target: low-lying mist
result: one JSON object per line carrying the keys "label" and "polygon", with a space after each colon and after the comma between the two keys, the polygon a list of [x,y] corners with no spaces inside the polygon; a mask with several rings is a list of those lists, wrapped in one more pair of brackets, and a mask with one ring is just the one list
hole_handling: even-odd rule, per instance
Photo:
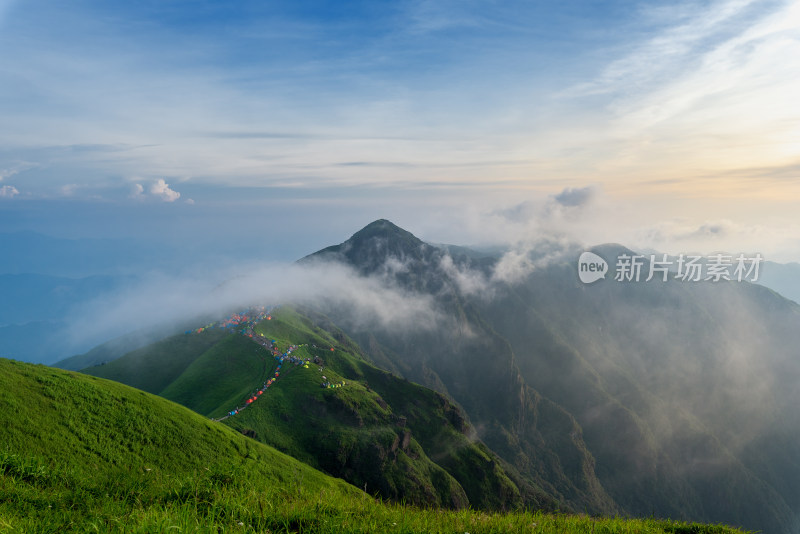
{"label": "low-lying mist", "polygon": [[376,255],[353,256],[370,259],[368,272],[343,260],[310,260],[291,264],[240,264],[234,268],[172,275],[150,274],[125,289],[110,293],[73,310],[64,333],[66,343],[102,342],[138,329],[200,326],[251,305],[297,305],[328,313],[334,323],[357,341],[375,362],[412,380],[450,395],[466,410],[481,440],[509,447],[509,462],[521,458],[519,470],[530,469],[541,445],[531,427],[542,424],[542,436],[557,432],[540,420],[539,394],[575,423],[568,440],[546,454],[585,449],[595,463],[598,482],[628,513],[684,514],[683,500],[703,501],[704,520],[741,521],[735,505],[722,503],[719,496],[741,495],[754,508],[780,494],[781,508],[800,509],[800,491],[791,481],[800,474],[797,445],[769,449],[779,439],[793,444],[800,436],[800,419],[794,413],[799,389],[800,307],[767,289],[747,282],[691,283],[678,280],[622,283],[609,278],[584,285],[577,276],[577,258],[584,247],[563,235],[518,241],[495,255],[473,254],[457,247],[434,247],[413,242],[408,250],[391,246],[381,236],[364,241],[378,251],[401,250],[373,265]]}
{"label": "low-lying mist", "polygon": [[186,273],[180,276],[152,273],[122,290],[103,295],[72,310],[64,332],[65,341],[72,346],[100,343],[136,330],[180,328],[192,321],[209,321],[250,306],[293,304],[314,306],[331,301],[349,310],[349,316],[362,326],[389,327],[396,329],[432,328],[440,318],[431,296],[412,293],[377,277],[362,277],[343,264],[314,262],[310,264],[254,264],[250,266],[239,265],[236,271]]}

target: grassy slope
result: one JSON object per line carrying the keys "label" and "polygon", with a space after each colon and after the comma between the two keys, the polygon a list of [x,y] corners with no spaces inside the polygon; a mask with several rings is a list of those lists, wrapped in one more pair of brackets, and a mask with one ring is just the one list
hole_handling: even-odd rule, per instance
{"label": "grassy slope", "polygon": [[[474,507],[502,509],[523,503],[537,508],[556,508],[558,504],[544,491],[519,475],[513,467],[503,461],[482,442],[469,438],[475,433],[463,416],[463,412],[442,395],[432,390],[399,378],[368,363],[362,358],[354,358],[345,351],[337,351],[323,355],[328,367],[339,370],[344,376],[358,380],[379,394],[382,401],[388,404],[396,417],[402,420],[404,428],[408,429],[433,460],[455,477],[462,486]],[[331,324],[327,324],[325,328],[350,350],[355,350],[349,339]],[[298,325],[306,324],[308,328],[314,328],[308,320],[298,318],[292,322]],[[323,316],[314,316],[314,323],[325,324],[326,320]]]}
{"label": "grassy slope", "polygon": [[158,394],[175,380],[201,355],[230,334],[220,329],[207,329],[200,333],[191,335],[179,334],[134,351],[121,358],[117,359],[106,364],[88,368],[83,371],[96,376],[116,380],[151,393]]}
{"label": "grassy slope", "polygon": [[5,407],[0,416],[3,429],[0,445],[0,504],[0,530],[15,528],[28,532],[49,524],[53,532],[63,529],[88,530],[95,524],[102,531],[115,528],[123,531],[149,516],[170,522],[188,513],[234,526],[225,492],[246,494],[270,486],[292,487],[292,480],[302,480],[302,490],[309,496],[328,491],[339,499],[358,492],[340,481],[332,479],[287,456],[206,419],[178,405],[124,385],[84,375],[0,359],[0,403]]}
{"label": "grassy slope", "polygon": [[[431,502],[432,487],[422,494],[408,486],[406,479],[431,480],[436,488],[454,477],[474,509],[510,509],[522,506],[555,509],[559,505],[542,491],[525,482],[520,476],[508,473],[508,466],[480,442],[474,442],[467,436],[471,430],[460,410],[443,396],[431,390],[398,378],[367,363],[354,343],[320,316],[312,320],[286,307],[273,314],[273,321],[263,321],[256,330],[266,336],[280,341],[284,337],[309,345],[299,349],[298,353],[323,359],[324,369],[320,372],[316,365],[307,370],[300,368],[277,383],[264,403],[254,410],[232,420],[231,424],[241,428],[263,429],[266,442],[280,447],[283,435],[303,449],[317,451],[307,462],[359,485],[366,484],[406,484],[402,491],[379,486],[381,495],[413,501],[415,495]],[[319,388],[322,373],[332,382],[347,381],[346,387],[331,390]],[[402,472],[381,481],[367,475],[377,470],[387,474],[394,468]],[[415,464],[425,464],[426,474],[414,473]],[[372,443],[384,441],[383,451],[376,451]],[[303,384],[291,382],[297,375],[307,379]],[[461,505],[446,500],[446,491],[440,504]],[[374,468],[364,469],[364,462],[373,462]],[[427,466],[428,457],[435,465],[436,471]],[[373,432],[373,437],[365,439],[366,431]],[[291,410],[291,406],[303,406],[303,410]],[[328,441],[318,444],[321,435]],[[442,468],[449,476],[442,478]],[[402,471],[413,471],[410,476]],[[271,404],[281,398],[281,403]]]}
{"label": "grassy slope", "polygon": [[271,374],[274,367],[274,361],[265,349],[244,336],[233,334],[222,339],[195,359],[182,373],[159,394],[164,397],[189,407],[201,414],[217,417],[234,407],[251,392],[265,381],[267,374]]}
{"label": "grassy slope", "polygon": [[[274,420],[275,406],[285,403],[298,407],[313,399],[325,403],[325,397],[334,399],[335,411],[342,409],[341,399],[353,397],[355,385],[347,390],[321,391],[319,374],[307,372],[303,381],[299,373],[286,373],[270,391],[273,395],[265,396],[246,413],[257,420],[251,424],[262,439],[317,467],[347,478],[360,487],[368,486],[382,495],[412,503],[464,507],[469,502],[458,483],[440,467],[431,462],[413,439],[409,450],[396,450],[397,431],[391,431],[392,423],[377,402],[359,398],[366,392],[356,393],[359,413],[371,422],[370,433],[354,426],[353,418],[339,413],[324,418],[328,427],[309,434],[307,425],[287,424],[287,420]],[[231,335],[217,329],[209,329],[199,334],[179,335],[134,352],[106,365],[86,369],[87,373],[100,375],[133,385],[183,404],[202,414],[217,417],[238,406],[272,373],[277,364],[264,349],[238,334]],[[341,450],[331,451],[331,440],[320,443],[320,433],[336,436],[336,447],[346,446],[350,465],[344,464]],[[313,338],[319,343],[329,343],[331,338],[320,336]],[[330,372],[329,380],[341,381],[342,377]],[[385,462],[388,451],[394,454],[389,462]],[[376,419],[376,412],[382,412],[383,421]],[[371,473],[368,477],[359,476],[362,471]],[[238,422],[244,415],[227,422]],[[282,339],[281,344],[285,347],[290,343]],[[275,320],[279,332],[282,324]],[[288,331],[298,333],[286,324]]]}
{"label": "grassy slope", "polygon": [[293,459],[166,400],[107,380],[45,367],[0,359],[0,402],[5,408],[0,414],[0,532],[292,532],[321,533],[437,532],[508,533],[532,530],[547,532],[712,532],[722,534],[735,531],[720,527],[642,520],[598,519],[537,513],[489,514],[471,511],[446,512],[380,504],[348,485],[319,473]]}
{"label": "grassy slope", "polygon": [[[381,403],[378,395],[365,389],[363,385],[350,381],[329,367],[320,372],[316,365],[309,368],[284,364],[280,379],[250,408],[225,422],[237,429],[254,431],[258,438],[287,452],[314,466],[346,479],[355,485],[389,498],[423,505],[463,507],[469,503],[460,485],[445,471],[429,459],[420,445],[413,439],[403,445],[404,430],[396,425],[389,407]],[[320,386],[323,374],[333,383],[347,382],[344,387],[329,390]],[[299,355],[308,350],[304,348],[294,352]]]}
{"label": "grassy slope", "polygon": [[[482,445],[472,444],[463,433],[465,423],[455,407],[440,395],[387,374],[360,360],[358,347],[337,331],[327,331],[287,308],[270,321],[263,321],[257,330],[285,348],[290,344],[308,344],[295,352],[295,356],[306,358],[320,356],[330,363],[322,373],[316,365],[308,369],[285,363],[281,378],[247,410],[225,422],[309,464],[389,499],[435,506],[510,509],[524,505],[553,508],[557,506],[543,492],[524,483],[518,475],[513,482],[495,456]],[[84,371],[134,385],[184,405],[203,415],[217,418],[243,402],[274,372],[277,363],[266,350],[243,336],[210,329],[199,334],[179,335],[134,352],[106,365]],[[322,389],[323,373],[331,383],[348,382],[346,388]],[[382,387],[373,392],[358,381],[369,378]],[[384,390],[398,406],[390,405],[379,395]],[[429,458],[428,451],[437,455],[435,462]],[[339,349],[334,352],[328,350],[333,344]]]}
{"label": "grassy slope", "polygon": [[134,334],[130,336],[124,336],[107,342],[97,346],[85,353],[72,356],[56,362],[53,366],[67,370],[78,371],[85,368],[102,364],[112,361],[130,351],[132,347],[136,348],[137,338]]}

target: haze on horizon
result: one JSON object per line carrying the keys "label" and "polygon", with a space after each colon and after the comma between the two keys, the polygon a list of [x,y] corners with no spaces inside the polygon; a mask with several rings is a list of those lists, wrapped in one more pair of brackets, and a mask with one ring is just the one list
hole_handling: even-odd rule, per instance
{"label": "haze on horizon", "polygon": [[788,1],[498,3],[413,0],[384,4],[349,2],[169,2],[121,3],[0,0],[0,232],[31,230],[61,237],[130,237],[165,242],[203,241],[210,247],[235,239],[244,249],[258,243],[267,259],[290,260],[340,241],[371,220],[386,217],[428,241],[473,244],[518,241],[553,233],[590,244],[609,242],[668,252],[758,252],[773,261],[800,261],[800,229],[795,208],[800,195],[800,3]]}

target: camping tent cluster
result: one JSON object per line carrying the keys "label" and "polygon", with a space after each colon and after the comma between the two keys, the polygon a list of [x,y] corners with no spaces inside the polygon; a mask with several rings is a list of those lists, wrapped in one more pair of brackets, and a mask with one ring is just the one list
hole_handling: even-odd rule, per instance
{"label": "camping tent cluster", "polygon": [[218,328],[227,328],[233,330],[240,326],[244,327],[241,332],[245,334],[247,330],[252,330],[252,326],[265,319],[271,319],[270,309],[263,306],[258,306],[247,309],[241,312],[232,314],[227,318],[217,323]]}
{"label": "camping tent cluster", "polygon": [[[186,331],[186,334],[199,333],[206,329],[214,327],[229,329],[232,333],[237,331],[267,349],[278,363],[273,376],[266,380],[258,389],[251,393],[243,403],[215,421],[221,421],[237,414],[252,404],[271,387],[280,376],[283,364],[288,364],[309,369],[310,359],[296,357],[292,354],[299,348],[308,345],[291,345],[283,352],[278,348],[276,340],[268,338],[255,332],[255,325],[264,320],[271,320],[270,308],[262,306],[248,309],[239,313],[234,313],[225,319],[194,330]],[[322,388],[335,388],[344,386],[346,382],[332,383],[323,376]],[[334,351],[333,346],[329,350]]]}
{"label": "camping tent cluster", "polygon": [[[227,415],[217,420],[220,421],[232,416],[236,415],[253,403],[273,385],[280,376],[282,367],[286,363],[302,367],[308,370],[310,360],[295,357],[291,354],[302,345],[290,345],[284,353],[277,348],[275,340],[269,340],[269,349],[278,362],[274,375],[264,382],[261,387],[246,399],[242,405],[228,412]],[[265,339],[261,336],[257,337]]]}
{"label": "camping tent cluster", "polygon": [[200,333],[207,329],[214,328],[227,329],[233,332],[239,327],[243,327],[239,331],[244,335],[252,334],[252,326],[257,323],[265,319],[271,320],[270,308],[263,306],[254,306],[238,313],[234,313],[226,318],[219,321],[210,323],[194,330],[187,330],[184,334]]}
{"label": "camping tent cluster", "polygon": [[187,330],[184,334],[200,333],[207,329],[213,328],[214,327],[214,323],[210,323],[206,325],[193,330]]}

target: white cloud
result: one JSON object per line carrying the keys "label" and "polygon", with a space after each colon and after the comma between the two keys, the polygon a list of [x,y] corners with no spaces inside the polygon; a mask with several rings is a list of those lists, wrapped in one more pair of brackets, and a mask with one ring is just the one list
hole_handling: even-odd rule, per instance
{"label": "white cloud", "polygon": [[503,255],[496,265],[492,277],[493,280],[509,283],[514,283],[522,279],[533,271],[534,265],[527,250],[511,250]]}
{"label": "white cloud", "polygon": [[[41,162],[35,181],[25,184],[25,196],[36,193],[35,188],[76,182],[107,187],[109,175],[132,177],[114,192],[122,198],[134,181],[131,198],[154,203],[193,203],[187,196],[203,185],[226,186],[231,203],[286,202],[281,195],[252,195],[245,187],[291,189],[290,197],[341,208],[337,216],[348,217],[415,212],[415,225],[434,226],[458,239],[524,241],[542,233],[565,232],[584,241],[625,240],[633,228],[683,213],[697,225],[708,218],[740,219],[740,205],[719,198],[726,185],[720,181],[701,189],[693,184],[710,184],[717,167],[728,168],[757,153],[799,154],[800,55],[797,51],[798,2],[686,0],[671,5],[646,3],[639,26],[635,6],[593,33],[590,50],[578,39],[569,48],[577,53],[562,57],[553,42],[552,70],[542,71],[537,56],[551,56],[550,44],[541,50],[533,33],[482,33],[488,23],[509,22],[498,4],[415,1],[394,16],[392,37],[373,50],[342,47],[341,59],[318,61],[316,53],[280,62],[228,62],[224,50],[240,50],[250,42],[228,33],[210,45],[174,28],[151,36],[124,31],[129,27],[74,8],[59,10],[16,9],[23,23],[6,26],[8,44],[21,46],[0,59],[3,82],[11,96],[0,107],[7,127],[0,134],[0,179],[18,171],[12,165],[24,160]],[[790,219],[793,207],[785,188],[794,175],[768,178],[777,192],[752,200],[752,209],[768,216],[778,208]],[[469,29],[482,37],[442,41],[430,64],[408,52],[423,48],[442,31]],[[689,186],[638,187],[643,181],[678,177]],[[472,212],[489,210],[500,203],[517,207],[456,224],[450,218],[469,219]],[[686,203],[687,192],[714,200],[715,212]],[[766,195],[762,188],[742,178],[736,196]],[[311,23],[316,34],[302,33],[303,42],[314,46],[326,30]],[[786,167],[784,160],[764,157],[749,167]],[[604,183],[602,196],[579,194],[586,183]],[[179,194],[179,176],[196,176],[196,186]],[[565,85],[587,80],[567,98],[558,98]],[[604,210],[604,203],[615,200],[626,209]],[[450,214],[437,206],[451,203]],[[36,107],[15,106],[30,100]]]}
{"label": "white cloud", "polygon": [[14,186],[7,185],[0,187],[0,198],[13,198],[14,196],[19,194],[19,192]]}
{"label": "white cloud", "polygon": [[440,267],[456,284],[461,292],[468,295],[486,293],[488,286],[485,276],[479,271],[468,268],[461,268],[454,263],[450,255],[445,255],[440,262]]}
{"label": "white cloud", "polygon": [[779,219],[751,222],[735,221],[722,218],[702,221],[692,221],[681,219],[667,219],[637,228],[620,242],[636,250],[653,250],[675,255],[693,253],[704,255],[720,252],[734,254],[743,253],[750,254],[759,253],[769,260],[778,262],[797,261],[800,238],[800,226],[795,221],[787,219]]}
{"label": "white cloud", "polygon": [[98,298],[74,310],[70,316],[66,335],[79,344],[96,343],[118,336],[128,331],[131,325],[144,328],[162,327],[204,316],[222,315],[249,305],[305,304],[310,305],[328,304],[348,311],[349,319],[362,327],[421,328],[435,328],[442,318],[430,296],[413,294],[387,284],[383,277],[362,277],[347,266],[327,263],[316,263],[309,265],[238,265],[239,272],[210,272],[203,270],[174,276],[152,273],[144,276],[139,284]]}
{"label": "white cloud", "polygon": [[144,199],[144,188],[140,183],[136,183],[132,185],[132,190],[129,196],[134,199],[140,199],[138,200]]}
{"label": "white cloud", "polygon": [[0,181],[15,175],[19,173],[38,166],[38,165],[33,163],[27,162],[18,162],[18,163],[9,167],[4,169],[0,169]]}
{"label": "white cloud", "polygon": [[[164,179],[157,179],[147,189],[140,183],[133,183],[131,191],[128,197],[137,200],[144,200],[150,198],[157,199],[166,202],[174,202],[180,198],[181,194],[175,190],[171,189]],[[191,198],[185,201],[190,204],[195,204]]]}
{"label": "white cloud", "polygon": [[152,184],[149,191],[151,195],[159,198],[165,202],[173,202],[181,197],[180,193],[171,189],[164,179],[159,179],[154,183]]}
{"label": "white cloud", "polygon": [[602,219],[607,201],[601,184],[579,187],[566,187],[557,193],[537,195],[510,206],[494,210],[478,215],[479,222],[477,224],[491,241],[509,244],[530,243],[542,239],[559,239],[565,235],[574,240],[584,240],[586,230],[598,226],[597,221]]}

